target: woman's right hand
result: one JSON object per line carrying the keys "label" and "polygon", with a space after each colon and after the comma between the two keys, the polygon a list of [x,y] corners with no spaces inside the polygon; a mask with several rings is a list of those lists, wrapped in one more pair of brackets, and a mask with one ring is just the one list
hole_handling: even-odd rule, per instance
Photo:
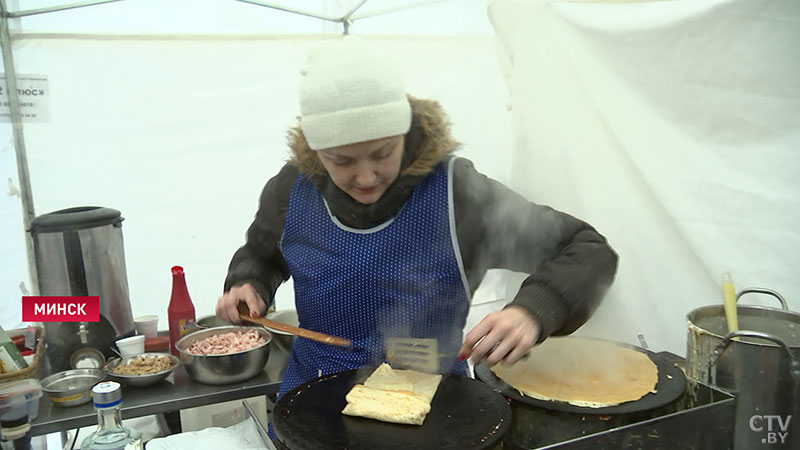
{"label": "woman's right hand", "polygon": [[242,302],[246,304],[250,312],[251,317],[263,316],[266,311],[267,307],[266,303],[253,287],[249,284],[244,284],[240,286],[235,286],[218,298],[215,311],[217,316],[226,321],[236,324],[241,324],[238,307],[239,303]]}

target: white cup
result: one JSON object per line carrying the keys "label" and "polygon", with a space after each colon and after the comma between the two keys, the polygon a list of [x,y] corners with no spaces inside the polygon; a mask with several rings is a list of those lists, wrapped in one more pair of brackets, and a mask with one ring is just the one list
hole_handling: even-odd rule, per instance
{"label": "white cup", "polygon": [[135,328],[137,335],[142,335],[148,338],[153,338],[157,337],[158,327],[158,315],[144,315],[135,318],[134,320]]}
{"label": "white cup", "polygon": [[131,356],[139,354],[144,353],[145,345],[144,347],[145,335],[137,335],[134,336],[117,340],[116,343],[118,349],[123,357]]}

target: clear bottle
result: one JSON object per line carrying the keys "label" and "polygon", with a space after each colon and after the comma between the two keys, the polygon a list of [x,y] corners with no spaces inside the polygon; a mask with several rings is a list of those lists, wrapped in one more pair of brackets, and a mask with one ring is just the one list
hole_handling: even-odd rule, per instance
{"label": "clear bottle", "polygon": [[92,390],[94,407],[97,412],[98,426],[96,431],[82,441],[81,450],[143,450],[141,435],[138,431],[122,424],[120,409],[122,399],[120,383],[110,381],[98,383]]}
{"label": "clear bottle", "polygon": [[173,355],[180,356],[175,346],[178,340],[186,334],[194,329],[195,325],[195,309],[188,291],[185,277],[184,270],[181,266],[174,266],[171,270],[173,277],[172,291],[170,301],[168,307],[168,320],[170,339],[170,349]]}

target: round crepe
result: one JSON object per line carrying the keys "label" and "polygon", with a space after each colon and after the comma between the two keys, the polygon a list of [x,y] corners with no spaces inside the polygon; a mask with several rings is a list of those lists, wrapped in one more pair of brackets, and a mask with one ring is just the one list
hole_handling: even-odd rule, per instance
{"label": "round crepe", "polygon": [[577,337],[561,338],[550,338],[531,350],[529,357],[511,366],[497,364],[490,369],[501,379],[524,395],[546,401],[561,401],[577,406],[597,408],[612,406],[639,399],[650,392],[654,393],[658,377],[658,368],[645,353],[609,342]]}

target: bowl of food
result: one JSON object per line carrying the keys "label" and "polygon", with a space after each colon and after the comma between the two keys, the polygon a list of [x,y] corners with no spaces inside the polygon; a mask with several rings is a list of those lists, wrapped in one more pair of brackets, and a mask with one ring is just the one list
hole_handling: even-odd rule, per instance
{"label": "bowl of food", "polygon": [[165,353],[154,353],[143,353],[110,360],[103,368],[108,377],[125,385],[130,386],[142,387],[153,385],[166,379],[180,364],[180,360],[176,356]]}
{"label": "bowl of food", "polygon": [[68,407],[75,406],[87,403],[91,400],[91,390],[93,386],[104,379],[107,376],[103,370],[92,368],[80,368],[57,372],[41,380],[41,388],[48,396],[54,404],[63,407]]}
{"label": "bowl of food", "polygon": [[[283,324],[298,327],[299,323],[297,312],[295,309],[285,309],[272,312],[267,315],[266,318]],[[288,353],[291,349],[296,337],[295,335],[265,326],[273,335],[273,341],[276,346]]]}
{"label": "bowl of food", "polygon": [[252,378],[264,369],[269,356],[269,345],[272,339],[271,333],[262,327],[232,326],[221,326],[197,331],[182,338],[175,345],[180,354],[180,359],[190,377],[194,380],[202,383],[215,385],[235,383]]}

